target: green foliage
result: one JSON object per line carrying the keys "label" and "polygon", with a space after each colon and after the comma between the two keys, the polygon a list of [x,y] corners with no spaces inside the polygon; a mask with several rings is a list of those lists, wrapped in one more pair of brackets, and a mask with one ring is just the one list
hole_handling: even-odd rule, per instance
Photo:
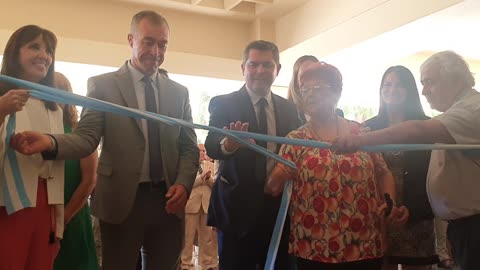
{"label": "green foliage", "polygon": [[349,106],[344,106],[341,108],[344,112],[345,118],[351,120],[361,123],[371,118],[377,114],[377,110],[376,108],[360,106],[361,105],[347,105]]}

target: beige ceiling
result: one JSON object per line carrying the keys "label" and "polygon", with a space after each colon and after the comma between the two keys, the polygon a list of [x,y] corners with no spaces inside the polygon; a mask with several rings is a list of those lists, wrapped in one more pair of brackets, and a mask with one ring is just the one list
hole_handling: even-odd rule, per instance
{"label": "beige ceiling", "polygon": [[[57,54],[57,60],[80,63],[110,66],[120,66],[131,56],[126,39],[132,15],[141,10],[153,9],[161,13],[168,19],[171,29],[168,54],[163,67],[173,73],[229,79],[243,79],[240,70],[241,52],[247,43],[256,39],[264,39],[273,41],[280,47],[282,67],[279,80],[289,81],[292,64],[300,55],[313,54],[321,58],[335,53],[414,21],[465,0],[285,0],[67,0],[17,0],[0,0],[8,3],[4,8],[4,14],[0,18],[0,45],[2,49],[11,33],[20,26],[28,24],[38,24],[53,31],[59,39]],[[29,11],[35,11],[34,15]]]}
{"label": "beige ceiling", "polygon": [[265,19],[270,19],[274,20],[299,7],[310,0],[110,0],[116,2],[123,2],[133,4],[141,4],[156,7],[172,9],[201,14],[227,17],[233,19],[238,19],[251,21],[258,18]]}

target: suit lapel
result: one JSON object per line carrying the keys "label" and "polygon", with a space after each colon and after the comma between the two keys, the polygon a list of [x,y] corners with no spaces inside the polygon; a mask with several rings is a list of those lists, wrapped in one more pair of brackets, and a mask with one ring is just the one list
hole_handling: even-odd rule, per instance
{"label": "suit lapel", "polygon": [[[137,98],[135,93],[135,89],[132,80],[131,75],[128,69],[127,63],[125,63],[117,72],[115,80],[118,88],[124,100],[128,107],[138,109],[138,103]],[[141,125],[141,119],[135,119],[135,120],[140,131],[142,130]]]}

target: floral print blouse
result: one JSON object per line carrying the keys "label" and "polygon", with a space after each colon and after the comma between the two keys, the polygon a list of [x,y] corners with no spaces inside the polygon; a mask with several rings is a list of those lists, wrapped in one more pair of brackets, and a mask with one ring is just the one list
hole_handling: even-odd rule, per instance
{"label": "floral print blouse", "polygon": [[[377,181],[388,169],[380,153],[357,152],[352,154],[340,155],[335,155],[328,149],[321,149],[290,145],[283,145],[279,152],[282,157],[295,163],[297,167],[295,171],[281,164],[276,165],[282,167],[291,177],[293,181],[293,189],[290,207],[291,225],[289,252],[295,256],[310,260],[326,263],[339,263],[383,257],[381,226],[381,219],[376,213],[377,208],[382,202]],[[291,138],[311,140],[318,140],[315,135],[309,123],[290,133],[287,137]],[[350,122],[350,129],[352,134],[358,134],[360,125],[354,122]]]}

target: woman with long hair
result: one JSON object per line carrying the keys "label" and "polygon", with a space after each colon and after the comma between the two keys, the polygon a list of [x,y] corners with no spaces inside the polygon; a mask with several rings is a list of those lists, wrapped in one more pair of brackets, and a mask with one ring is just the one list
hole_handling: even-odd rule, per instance
{"label": "woman with long hair", "polygon": [[[54,264],[54,269],[59,270],[67,269],[72,270],[95,270],[99,269],[94,242],[92,224],[88,202],[88,198],[92,192],[96,184],[97,152],[95,151],[84,159],[78,160],[65,160],[65,193],[64,197],[65,201],[65,230],[63,239],[61,241],[61,248]],[[78,121],[78,114],[74,105],[66,104],[60,104],[63,110],[63,121],[65,133],[70,133],[77,127]],[[72,88],[70,83],[66,77],[61,73],[55,72],[55,84],[56,88],[72,93]]]}
{"label": "woman with long hair", "polygon": [[[387,241],[386,268],[396,270],[401,263],[403,270],[411,270],[430,269],[430,265],[437,263],[438,258],[435,252],[435,241],[433,215],[426,191],[426,181],[430,157],[430,151],[413,151],[409,152],[386,152],[382,153],[384,160],[395,178],[397,203],[405,205],[409,212],[409,221],[403,226],[397,226],[387,225],[386,237]],[[382,77],[379,93],[380,99],[380,107],[378,115],[366,121],[363,125],[373,131],[382,129],[409,120],[423,120],[430,119],[425,114],[421,105],[415,79],[412,73],[405,66],[392,66],[386,70]]]}
{"label": "woman with long hair", "polygon": [[[27,91],[1,82],[0,91],[0,197],[0,269],[51,270],[59,246],[58,239],[62,237],[64,225],[64,208],[63,203],[64,189],[64,161],[50,161],[43,158],[45,153],[28,156],[17,153],[10,147],[10,132],[21,132],[27,130],[35,130],[46,134],[63,132],[62,110],[55,103],[40,100],[30,97]],[[3,56],[1,74],[48,86],[53,86],[55,54],[57,39],[52,32],[34,25],[27,25],[16,30],[8,40]],[[16,122],[15,130],[9,130],[6,126],[11,125]]]}
{"label": "woman with long hair", "polygon": [[294,64],[292,74],[291,80],[289,84],[288,90],[287,99],[292,102],[298,106],[300,106],[302,102],[302,98],[300,92],[299,80],[299,76],[298,75],[301,68],[304,67],[304,68],[309,65],[313,63],[319,62],[319,61],[315,56],[311,55],[304,55],[300,57],[299,57]]}

